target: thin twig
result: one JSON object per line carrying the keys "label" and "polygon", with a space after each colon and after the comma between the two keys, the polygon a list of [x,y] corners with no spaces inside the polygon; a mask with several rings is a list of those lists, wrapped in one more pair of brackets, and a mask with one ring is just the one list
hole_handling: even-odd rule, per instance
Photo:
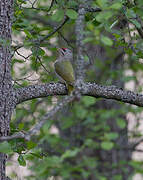
{"label": "thin twig", "polygon": [[32,53],[30,54],[26,57],[18,52],[18,50],[14,51],[20,56],[25,59],[24,61],[25,63],[27,59],[31,56],[32,56]]}
{"label": "thin twig", "polygon": [[48,13],[50,11],[54,4],[55,0],[52,0],[49,8],[47,11]]}
{"label": "thin twig", "polygon": [[52,36],[62,28],[69,19],[67,16],[64,18],[64,20],[60,25],[56,27],[54,31],[53,31],[49,34],[39,39],[34,41],[34,42],[39,44],[40,43],[41,43],[45,40]]}
{"label": "thin twig", "polygon": [[47,69],[43,64],[39,56],[37,56],[37,58],[44,70],[49,74],[51,72],[47,70]]}

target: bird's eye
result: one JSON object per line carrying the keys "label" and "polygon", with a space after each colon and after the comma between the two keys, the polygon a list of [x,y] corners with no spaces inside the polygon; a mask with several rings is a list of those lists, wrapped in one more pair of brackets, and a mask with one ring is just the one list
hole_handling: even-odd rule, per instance
{"label": "bird's eye", "polygon": [[63,51],[66,52],[66,48],[62,48]]}

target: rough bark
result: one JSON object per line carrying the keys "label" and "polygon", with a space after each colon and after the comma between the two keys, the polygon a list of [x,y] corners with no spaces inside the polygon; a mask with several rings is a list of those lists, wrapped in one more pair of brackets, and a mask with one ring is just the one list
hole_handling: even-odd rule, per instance
{"label": "rough bark", "polygon": [[[82,84],[82,89],[81,93],[84,97],[84,95],[91,96],[96,98],[100,98],[111,99],[127,103],[143,107],[143,95],[141,94],[130,91],[123,90],[122,88],[115,86],[105,86],[94,83],[88,82]],[[57,95],[67,95],[68,93],[67,88],[66,90],[66,85],[61,83],[51,83],[53,82],[49,83],[41,84],[26,86],[28,87],[19,88],[15,89],[14,93],[15,95],[16,100],[16,104],[19,104],[25,101],[27,101],[36,98],[40,98]]]}
{"label": "rough bark", "polygon": [[[0,43],[1,41],[0,50],[0,136],[7,136],[9,133],[9,124],[11,116],[13,104],[12,97],[13,97],[12,92],[13,92],[12,89],[11,70],[11,55],[10,51],[11,33],[11,26],[12,10],[13,0],[1,0],[0,3]],[[5,173],[6,154],[0,153],[0,178],[1,180],[5,180],[7,179]]]}

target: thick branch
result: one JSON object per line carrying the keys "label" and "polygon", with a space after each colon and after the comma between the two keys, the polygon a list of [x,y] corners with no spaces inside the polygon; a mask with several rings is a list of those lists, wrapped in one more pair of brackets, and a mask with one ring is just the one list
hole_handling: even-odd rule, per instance
{"label": "thick branch", "polygon": [[127,91],[122,89],[115,86],[105,86],[99,85],[95,83],[85,83],[84,86],[85,91],[81,94],[91,96],[98,98],[101,98],[117,100],[118,101],[135,105],[142,107],[143,107],[143,95],[141,94],[135,93],[131,91]]}
{"label": "thick branch", "polygon": [[[117,100],[123,102],[132,104],[143,107],[143,95],[139,94],[129,91],[124,91],[120,89],[115,86],[104,86],[98,85],[95,83],[85,83],[84,82],[83,87],[82,95],[86,95],[91,96],[98,98],[100,97],[104,98]],[[60,83],[48,83],[50,84],[40,85],[34,85],[23,88],[16,89],[15,92],[17,96],[17,103],[18,103],[31,99],[40,97],[44,97],[52,95],[63,95],[67,94],[67,91],[65,85]],[[60,110],[66,105],[70,102],[74,100],[74,96],[66,96],[62,101],[58,102],[58,103],[51,111],[41,118],[41,120],[27,133],[20,132],[12,135],[13,136],[4,136],[0,137],[0,141],[5,141],[18,138],[23,138],[27,140],[30,140],[31,136],[39,132],[40,129],[48,119],[52,117]],[[135,148],[137,144],[138,144],[143,141],[142,140],[142,139],[130,147]]]}
{"label": "thick branch", "polygon": [[19,132],[17,133],[16,133],[10,136],[1,136],[0,138],[0,142],[12,140],[12,139],[25,138],[25,134],[23,132]]}
{"label": "thick branch", "polygon": [[22,102],[36,98],[40,98],[45,97],[56,95],[66,95],[67,93],[66,86],[64,84],[60,83],[46,83],[48,84],[35,85],[31,85],[23,88],[19,88],[15,89],[16,96],[17,100],[17,104],[21,103]]}
{"label": "thick branch", "polygon": [[[82,94],[83,95],[92,96],[98,98],[102,98],[111,99],[127,103],[143,107],[143,95],[141,94],[135,93],[131,91],[126,91],[116,87],[117,86],[102,86],[95,83],[83,83]],[[45,97],[56,95],[67,95],[67,90],[65,85],[61,83],[46,83],[48,84],[38,85],[32,85],[27,87],[15,89],[15,92],[17,100],[17,104],[21,103],[22,102],[36,98],[40,98]]]}

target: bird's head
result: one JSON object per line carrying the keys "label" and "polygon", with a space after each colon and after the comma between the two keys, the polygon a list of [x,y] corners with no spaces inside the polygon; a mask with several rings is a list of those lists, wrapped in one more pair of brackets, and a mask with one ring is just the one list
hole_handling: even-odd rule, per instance
{"label": "bird's head", "polygon": [[58,50],[60,54],[61,57],[71,59],[73,58],[73,54],[71,50],[67,48],[59,48]]}

